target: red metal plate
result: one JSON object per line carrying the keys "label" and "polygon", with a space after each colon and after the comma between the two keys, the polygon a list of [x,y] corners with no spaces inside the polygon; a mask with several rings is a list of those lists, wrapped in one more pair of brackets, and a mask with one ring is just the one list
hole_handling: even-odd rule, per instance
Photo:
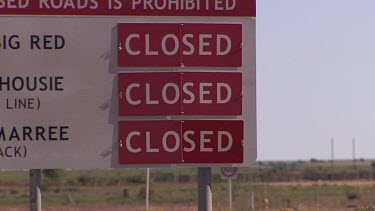
{"label": "red metal plate", "polygon": [[[182,108],[183,114],[190,115],[242,115],[242,73],[236,72],[184,72],[182,79],[182,99]],[[194,101],[190,103],[192,100],[192,96],[194,96]]]}
{"label": "red metal plate", "polygon": [[121,121],[119,124],[119,138],[120,142],[119,153],[119,160],[120,164],[166,164],[181,163],[182,159],[182,148],[181,141],[175,137],[180,137],[181,131],[181,121]]}
{"label": "red metal plate", "polygon": [[[190,121],[184,121],[182,130],[187,137],[193,141],[196,147],[193,151],[189,152],[184,148],[183,159],[185,163],[243,163],[243,121],[235,120],[192,120]],[[188,147],[192,146],[185,141],[183,147]]]}
{"label": "red metal plate", "polygon": [[218,72],[214,73],[208,72],[148,72],[146,73],[120,73],[118,77],[118,87],[120,95],[119,104],[119,116],[151,116],[174,115],[242,115],[242,73],[234,72]]}
{"label": "red metal plate", "polygon": [[243,120],[186,120],[184,121],[123,121],[119,122],[119,160],[120,164],[179,164],[198,164],[243,163]]}
{"label": "red metal plate", "polygon": [[118,40],[119,44],[118,59],[118,63],[120,67],[135,66],[133,67],[160,66],[181,66],[181,60],[179,44],[179,40],[181,27],[180,24],[170,24],[166,23],[162,24],[146,23],[120,23],[118,26]]}
{"label": "red metal plate", "polygon": [[181,101],[179,96],[181,84],[181,74],[177,72],[159,72],[157,73],[153,72],[151,73],[122,73],[118,74],[118,84],[120,96],[119,103],[119,116],[149,116],[172,115],[181,115]]}
{"label": "red metal plate", "polygon": [[121,67],[142,67],[165,66],[191,66],[195,67],[199,66],[206,67],[238,67],[242,66],[242,24],[194,24],[196,23],[181,24],[159,23],[160,24],[137,23],[120,23],[118,26],[118,41],[119,45],[118,56],[118,65]]}
{"label": "red metal plate", "polygon": [[[193,54],[189,55],[181,54],[183,55],[182,61],[185,66],[202,66],[233,67],[242,67],[242,26],[239,24],[190,24],[184,24],[182,31],[183,39],[187,40],[194,46],[195,50]],[[183,45],[182,51],[188,52],[188,54],[191,52],[189,45]]]}

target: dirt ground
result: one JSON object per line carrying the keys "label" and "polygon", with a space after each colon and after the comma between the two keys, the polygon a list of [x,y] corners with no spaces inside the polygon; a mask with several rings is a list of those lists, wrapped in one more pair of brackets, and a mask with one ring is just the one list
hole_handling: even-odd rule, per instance
{"label": "dirt ground", "polygon": [[[79,206],[43,206],[42,209],[44,211],[141,211],[145,210],[145,206],[133,206],[125,205],[121,206],[117,205],[99,206],[90,206],[86,205],[86,206],[81,205]],[[180,205],[169,205],[157,206],[152,205],[149,210],[152,211],[197,211],[196,205],[188,205],[182,204]],[[0,210],[3,211],[29,211],[29,207],[23,206],[0,206]]]}
{"label": "dirt ground", "polygon": [[[45,211],[145,211],[145,205],[83,205],[75,205],[64,206],[60,205],[52,206],[43,205],[42,210]],[[375,181],[360,180],[358,181],[352,181],[316,181],[308,182],[304,181],[298,182],[280,182],[266,183],[269,185],[284,185],[288,186],[293,185],[312,186],[323,185],[345,185],[360,186],[375,185]],[[197,204],[192,203],[190,204],[185,204],[157,205],[151,204],[149,211],[198,211]],[[0,205],[0,211],[29,211],[29,206],[5,205]],[[319,209],[319,211],[353,211],[355,208],[339,208],[335,209],[331,209],[327,210],[323,209]],[[280,211],[280,209],[268,209],[268,211]]]}
{"label": "dirt ground", "polygon": [[[42,211],[144,211],[146,207],[142,206],[113,206],[110,205],[106,206],[66,206],[42,207]],[[161,206],[151,206],[149,211],[195,211],[199,210],[194,206],[186,205],[172,205],[170,206],[166,205]],[[21,206],[0,206],[0,211],[29,211],[29,207]],[[354,208],[338,208],[336,209],[319,209],[319,211],[354,211]],[[267,209],[267,211],[279,211],[290,210],[286,209]]]}
{"label": "dirt ground", "polygon": [[282,185],[289,186],[294,185],[303,186],[307,186],[326,185],[343,185],[358,186],[362,186],[375,185],[375,180],[350,180],[330,181],[323,181],[320,180],[316,181],[304,181],[284,182],[270,182],[265,184],[271,185],[275,185],[279,186]]}

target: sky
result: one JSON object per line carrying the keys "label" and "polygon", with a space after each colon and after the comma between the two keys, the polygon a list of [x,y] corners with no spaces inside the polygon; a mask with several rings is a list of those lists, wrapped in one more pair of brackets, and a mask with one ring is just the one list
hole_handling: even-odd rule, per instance
{"label": "sky", "polygon": [[312,158],[330,160],[331,156],[331,139],[334,143],[334,159],[353,159],[352,143],[355,138],[355,158],[375,159],[375,0],[257,0],[256,30],[257,38],[257,98],[258,160],[308,160]]}

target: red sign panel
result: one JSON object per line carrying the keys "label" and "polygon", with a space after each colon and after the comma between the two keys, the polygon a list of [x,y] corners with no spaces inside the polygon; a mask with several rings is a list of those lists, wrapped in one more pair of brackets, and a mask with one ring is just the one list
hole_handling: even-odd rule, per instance
{"label": "red sign panel", "polygon": [[207,1],[199,0],[141,0],[83,0],[19,0],[7,0],[5,1],[0,1],[0,14],[19,15],[85,15],[96,16],[100,15],[113,16],[191,16],[250,16],[255,17],[256,13],[256,0],[211,0]]}
{"label": "red sign panel", "polygon": [[157,24],[153,23],[120,23],[118,26],[118,40],[119,44],[118,57],[118,63],[120,67],[132,67],[181,66],[222,67],[242,67],[242,24],[200,24],[190,23],[186,24],[168,23],[161,23]]}
{"label": "red sign panel", "polygon": [[[185,140],[183,158],[186,163],[243,163],[243,120],[227,120],[223,121],[217,120],[207,120],[203,121],[195,120],[190,121],[184,121],[182,124],[184,139]],[[194,142],[195,150],[188,151],[190,146],[194,145],[190,142]]]}
{"label": "red sign panel", "polygon": [[207,72],[146,72],[144,73],[119,73],[118,78],[118,86],[120,98],[119,101],[119,116],[150,116],[173,115],[242,115],[242,73],[236,72],[217,72],[213,73]]}
{"label": "red sign panel", "polygon": [[227,163],[243,163],[243,120],[185,120],[183,121],[123,121],[119,122],[119,154],[120,164],[185,164],[214,163],[218,164]]}

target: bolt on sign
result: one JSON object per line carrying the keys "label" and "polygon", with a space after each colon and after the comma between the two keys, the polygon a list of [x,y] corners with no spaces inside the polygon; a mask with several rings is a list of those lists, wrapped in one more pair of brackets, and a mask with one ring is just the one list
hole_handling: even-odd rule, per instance
{"label": "bolt on sign", "polygon": [[53,168],[92,169],[186,166],[194,167],[249,166],[256,160],[256,89],[255,46],[255,0],[56,0],[0,0],[0,169],[44,169]]}

